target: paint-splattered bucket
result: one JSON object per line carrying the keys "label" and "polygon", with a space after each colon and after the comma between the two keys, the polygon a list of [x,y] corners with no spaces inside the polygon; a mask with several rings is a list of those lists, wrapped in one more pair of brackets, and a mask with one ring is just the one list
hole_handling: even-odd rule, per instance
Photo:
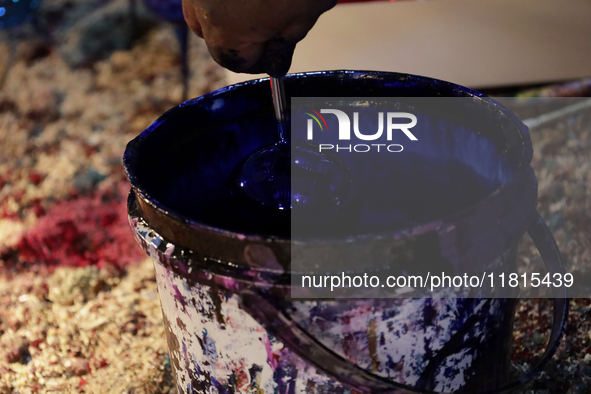
{"label": "paint-splattered bucket", "polygon": [[[130,224],[138,242],[153,259],[176,382],[180,393],[274,392],[278,394],[368,392],[410,393],[415,392],[505,392],[527,383],[555,351],[560,341],[568,307],[565,298],[554,298],[554,324],[546,352],[531,372],[507,384],[515,299],[473,299],[290,299],[290,262],[293,245],[289,236],[289,215],[271,217],[254,202],[235,202],[228,192],[236,178],[236,169],[251,153],[274,142],[276,133],[267,81],[259,80],[224,88],[171,109],[128,145],[123,162],[132,187],[128,203]],[[498,133],[494,137],[474,134],[471,139],[488,138],[499,147],[506,167],[511,169],[512,177],[482,201],[447,217],[446,235],[435,226],[420,226],[397,239],[402,250],[411,250],[417,237],[440,245],[445,241],[454,253],[464,257],[487,252],[494,261],[509,269],[515,267],[517,241],[527,230],[538,247],[549,271],[559,273],[562,267],[554,240],[536,211],[537,182],[530,166],[532,151],[527,128],[506,109],[468,89],[432,79],[392,73],[342,71],[292,75],[286,78],[286,88],[291,96],[322,97],[469,97],[480,108],[499,115]],[[347,241],[354,245],[368,239],[367,235]],[[421,251],[430,246],[420,241]]]}

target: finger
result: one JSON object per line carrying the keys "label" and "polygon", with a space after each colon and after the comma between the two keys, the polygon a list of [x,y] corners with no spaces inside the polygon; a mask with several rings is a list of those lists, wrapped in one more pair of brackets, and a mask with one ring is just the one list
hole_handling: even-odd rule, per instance
{"label": "finger", "polygon": [[239,72],[256,73],[260,72],[256,65],[264,50],[265,38],[270,33],[266,32],[260,33],[249,28],[252,22],[240,20],[235,20],[242,14],[237,10],[228,11],[215,8],[213,12],[211,7],[203,7],[201,3],[190,0],[183,0],[183,10],[186,21],[190,27],[196,34],[205,39],[208,49],[214,60],[222,66],[232,71]]}
{"label": "finger", "polygon": [[293,3],[278,1],[274,7],[253,13],[253,8],[257,4],[256,0],[251,3],[232,3],[231,6],[223,2],[212,2],[192,0],[182,0],[185,17],[192,31],[204,38],[209,51],[216,62],[232,71],[246,73],[267,73],[273,76],[283,76],[289,70],[296,44],[307,34],[321,14],[336,4],[336,0],[319,0],[315,2],[308,0],[298,0],[299,7],[293,7]]}
{"label": "finger", "polygon": [[283,77],[290,69],[294,53],[297,43],[303,39],[315,24],[317,18],[311,19],[297,20],[288,25],[279,36],[272,39],[266,42],[264,47],[264,51],[259,61],[259,69],[268,74],[274,77]]}
{"label": "finger", "polygon": [[206,42],[209,51],[212,57],[217,63],[233,72],[242,73],[249,73],[253,74],[260,73],[265,73],[264,69],[259,62],[262,57],[264,49],[264,43],[234,43],[227,41],[221,41],[211,40],[206,34]]}
{"label": "finger", "polygon": [[273,36],[268,33],[259,35],[251,34],[248,40],[241,36],[227,34],[214,37],[214,33],[205,32],[206,41],[211,54],[218,63],[231,70],[236,72],[256,74],[263,73],[276,77],[282,77],[289,71],[296,46],[299,41],[304,38],[315,23],[317,18],[311,19],[297,20],[289,24],[280,31],[275,32]]}
{"label": "finger", "polygon": [[281,32],[278,36],[268,41],[265,45],[264,51],[259,62],[259,68],[273,77],[282,77],[289,71],[296,46],[308,33],[313,27],[322,13],[333,7],[338,2],[333,0],[324,3],[324,7],[320,8],[315,15],[311,16],[308,14],[300,15],[292,20]]}
{"label": "finger", "polygon": [[273,77],[279,78],[284,76],[290,69],[297,41],[289,41],[282,37],[278,37],[270,40],[265,43],[263,52],[253,69],[260,73],[266,73]]}

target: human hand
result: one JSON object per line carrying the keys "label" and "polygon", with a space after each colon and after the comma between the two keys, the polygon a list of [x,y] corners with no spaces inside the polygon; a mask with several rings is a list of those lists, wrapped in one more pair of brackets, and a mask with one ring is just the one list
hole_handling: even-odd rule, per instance
{"label": "human hand", "polygon": [[288,72],[296,44],[303,39],[322,13],[332,8],[339,0],[183,0],[183,10],[186,22],[193,32],[204,39],[212,56],[217,63],[234,72],[251,73],[266,73],[275,77],[282,77]]}

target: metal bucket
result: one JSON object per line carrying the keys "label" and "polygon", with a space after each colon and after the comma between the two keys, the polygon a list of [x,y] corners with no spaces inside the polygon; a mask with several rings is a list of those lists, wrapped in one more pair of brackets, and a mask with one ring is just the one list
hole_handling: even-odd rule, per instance
{"label": "metal bucket", "polygon": [[[463,298],[299,300],[290,298],[290,262],[294,245],[289,235],[289,215],[269,217],[266,210],[254,203],[236,202],[228,195],[238,167],[251,153],[276,140],[267,80],[257,80],[221,89],[171,109],[128,145],[123,160],[132,188],[128,202],[129,219],[137,241],[153,259],[177,387],[180,393],[273,392],[277,393],[414,392],[505,392],[522,385],[533,377],[559,346],[567,313],[566,298],[554,298],[554,324],[547,350],[537,365],[527,375],[508,383],[508,378],[515,298]],[[285,83],[290,96],[379,97],[472,97],[479,109],[501,115],[491,135],[473,135],[473,139],[488,138],[502,150],[503,165],[512,173],[498,188],[479,201],[449,214],[436,226],[425,223],[393,236],[399,251],[420,254],[435,245],[449,245],[444,254],[421,254],[428,259],[454,254],[467,265],[478,254],[485,264],[496,264],[508,269],[515,268],[517,243],[527,230],[536,243],[550,272],[561,272],[562,266],[554,240],[536,211],[537,183],[530,165],[532,150],[527,129],[512,113],[474,91],[441,81],[396,73],[335,71],[287,76]],[[346,243],[362,247],[371,234],[365,234]]]}

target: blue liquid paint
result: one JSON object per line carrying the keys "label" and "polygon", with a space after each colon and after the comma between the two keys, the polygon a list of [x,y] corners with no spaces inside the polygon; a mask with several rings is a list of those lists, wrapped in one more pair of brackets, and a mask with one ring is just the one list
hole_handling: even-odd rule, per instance
{"label": "blue liquid paint", "polygon": [[240,173],[239,185],[245,193],[255,201],[268,207],[283,210],[291,209],[312,211],[325,210],[333,210],[345,204],[352,194],[351,176],[346,165],[335,153],[319,153],[314,145],[299,142],[292,146],[288,143],[281,142],[268,147],[264,148],[247,159]]}
{"label": "blue liquid paint", "polygon": [[[271,108],[236,118],[225,124],[197,133],[189,133],[165,149],[156,151],[141,170],[151,173],[146,179],[153,197],[179,214],[206,225],[238,232],[291,236],[291,220],[299,220],[310,225],[310,236],[336,236],[367,232],[396,230],[437,219],[480,201],[499,186],[499,180],[482,178],[470,165],[453,158],[435,160],[418,152],[408,152],[404,156],[386,153],[372,163],[359,164],[352,161],[338,165],[330,163],[327,170],[321,170],[323,161],[304,151],[308,165],[303,164],[299,173],[291,174],[289,157],[281,155],[283,162],[275,162],[267,167],[280,180],[268,181],[268,173],[261,174],[257,170],[266,166],[257,163],[245,169],[252,181],[261,183],[261,192],[268,196],[281,195],[282,201],[291,201],[292,193],[307,201],[294,205],[293,212],[262,204],[245,193],[237,183],[238,175],[244,163],[260,145],[270,146],[277,135]],[[332,167],[343,173],[350,171],[352,184],[345,179],[326,174]],[[297,175],[299,184],[298,190],[291,191],[290,178]],[[336,210],[331,210],[331,204],[340,199],[344,204]],[[333,184],[337,185],[336,192],[328,194]],[[186,127],[180,119],[176,125]],[[351,160],[356,157],[352,155],[344,159]],[[220,111],[230,110],[222,107]]]}
{"label": "blue liquid paint", "polygon": [[[291,220],[313,223],[316,235],[336,235],[401,229],[441,218],[480,201],[510,179],[515,170],[531,160],[531,146],[523,146],[523,139],[510,128],[504,129],[491,122],[466,124],[457,119],[447,119],[445,124],[433,120],[433,114],[426,114],[418,121],[427,125],[417,145],[407,144],[403,153],[378,155],[371,161],[357,155],[340,155],[351,175],[353,194],[338,211],[293,206],[293,213],[260,204],[241,190],[237,180],[243,164],[256,152],[277,142],[277,129],[267,82],[259,82],[229,87],[187,102],[167,113],[144,132],[135,144],[143,148],[133,158],[133,177],[156,205],[190,221],[211,227],[239,233],[291,237]],[[361,78],[352,83],[347,83],[352,77],[346,72],[342,74],[310,75],[306,78],[286,78],[286,87],[292,97],[325,97],[328,91],[333,97],[434,97],[473,97],[473,92],[440,82],[434,92],[430,80],[423,81],[420,77],[400,77],[396,74],[388,75],[389,80]],[[283,192],[276,188],[270,194],[285,193],[287,174],[284,169]],[[329,229],[323,223],[336,221],[339,225]],[[302,194],[303,187],[290,194]],[[484,112],[490,114],[494,112],[487,108]]]}

